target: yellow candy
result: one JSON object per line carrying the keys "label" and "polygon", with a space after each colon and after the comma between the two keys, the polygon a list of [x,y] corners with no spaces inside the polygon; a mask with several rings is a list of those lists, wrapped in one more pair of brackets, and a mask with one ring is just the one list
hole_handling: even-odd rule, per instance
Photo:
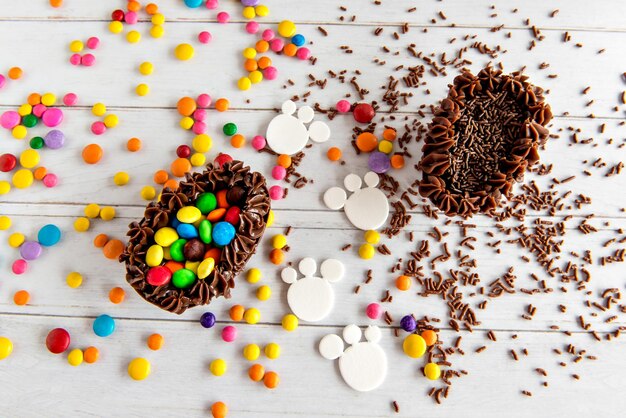
{"label": "yellow candy", "polygon": [[143,75],[149,75],[153,73],[154,66],[153,65],[151,62],[143,62],[139,67],[139,72]]}
{"label": "yellow candy", "polygon": [[248,74],[248,78],[249,78],[252,84],[256,84],[262,81],[263,79],[263,75],[261,71],[256,70],[254,71],[253,71]]}
{"label": "yellow candy", "polygon": [[54,94],[50,93],[45,93],[41,98],[41,103],[46,106],[53,106],[56,102],[56,97]]}
{"label": "yellow candy", "polygon": [[84,49],[84,45],[82,41],[78,40],[75,40],[71,42],[69,47],[70,51],[76,53],[80,52]]}
{"label": "yellow candy", "polygon": [[247,19],[252,19],[256,17],[256,13],[254,7],[250,6],[246,6],[242,11],[242,16]]}
{"label": "yellow candy", "polygon": [[424,368],[424,373],[427,378],[431,380],[436,380],[440,377],[441,373],[440,366],[435,363],[427,363]]}
{"label": "yellow candy", "polygon": [[80,217],[75,220],[74,225],[74,229],[78,232],[84,232],[88,230],[90,226],[90,222],[88,218],[84,217]]}
{"label": "yellow candy", "polygon": [[212,145],[212,139],[209,135],[205,134],[196,135],[192,141],[192,148],[196,151],[200,153],[206,153],[211,149]]}
{"label": "yellow candy", "polygon": [[6,230],[10,228],[12,224],[12,222],[10,218],[6,216],[0,216],[0,230]]}
{"label": "yellow candy", "polygon": [[420,358],[425,352],[427,347],[424,338],[419,335],[415,334],[411,334],[405,338],[403,342],[403,350],[406,355],[412,358]]}
{"label": "yellow candy", "polygon": [[171,253],[170,254],[170,249],[171,248],[167,247],[163,249],[164,253],[164,259],[167,260],[172,260]]}
{"label": "yellow candy", "polygon": [[147,185],[142,188],[140,193],[142,198],[145,200],[151,200],[155,198],[156,194],[156,189],[152,186]]}
{"label": "yellow candy", "polygon": [[122,32],[123,30],[123,26],[122,22],[117,21],[113,21],[109,23],[109,30],[111,33],[118,34]]}
{"label": "yellow candy", "polygon": [[369,259],[373,258],[375,254],[375,250],[373,246],[370,244],[366,243],[361,245],[358,252],[360,257],[363,259]]}
{"label": "yellow candy", "polygon": [[180,44],[176,47],[174,52],[177,59],[184,61],[191,59],[194,55],[195,53],[194,49],[192,45],[185,43],[181,43],[183,44]]}
{"label": "yellow candy", "polygon": [[256,15],[260,17],[264,17],[269,15],[269,9],[267,6],[263,5],[259,5],[255,7],[255,9]]}
{"label": "yellow candy", "polygon": [[192,129],[194,122],[193,118],[189,117],[183,117],[179,123],[182,128],[186,130]]}
{"label": "yellow candy", "polygon": [[129,43],[137,43],[140,41],[141,37],[141,36],[140,32],[132,30],[134,31],[128,31],[126,38]]}
{"label": "yellow candy", "polygon": [[103,121],[106,127],[109,128],[113,128],[117,126],[119,122],[119,119],[117,115],[113,114],[110,114],[105,117]]}
{"label": "yellow candy", "polygon": [[387,154],[391,153],[393,149],[393,143],[389,141],[385,140],[382,140],[378,145],[378,149],[379,151],[384,153]]}
{"label": "yellow candy", "polygon": [[32,185],[34,178],[33,174],[30,170],[26,169],[20,169],[13,174],[12,181],[13,185],[17,188],[20,189],[28,188]]}
{"label": "yellow candy", "polygon": [[294,36],[296,32],[296,26],[293,22],[288,20],[283,20],[285,21],[280,22],[278,26],[278,31],[279,35],[286,38],[290,38]]}
{"label": "yellow candy", "polygon": [[290,332],[295,330],[298,326],[299,321],[297,317],[293,314],[286,314],[282,319],[282,326],[285,330]]}
{"label": "yellow candy", "polygon": [[202,217],[202,213],[197,207],[193,206],[186,206],[178,210],[176,216],[179,221],[183,223],[194,223]]}
{"label": "yellow candy", "polygon": [[364,233],[364,238],[367,243],[372,245],[377,244],[380,240],[380,235],[377,231],[373,230],[369,230]]}
{"label": "yellow candy", "polygon": [[100,214],[100,218],[104,220],[105,221],[109,221],[115,218],[116,214],[115,208],[108,206],[101,208]]}
{"label": "yellow candy", "polygon": [[209,276],[212,271],[214,270],[215,262],[213,258],[210,257],[205,259],[201,262],[197,268],[197,273],[198,279],[204,279]]}
{"label": "yellow candy", "polygon": [[84,212],[85,216],[89,218],[95,218],[99,216],[100,214],[100,210],[101,210],[99,205],[95,203],[91,203],[93,204],[89,204],[85,207]]}
{"label": "yellow candy", "polygon": [[0,181],[0,195],[2,195],[6,194],[10,191],[11,187],[11,184],[7,181]]}
{"label": "yellow candy", "polygon": [[197,271],[200,263],[198,260],[198,262],[186,261],[185,264],[185,269],[187,269],[191,271],[195,274],[197,275]]}
{"label": "yellow candy", "polygon": [[160,13],[157,13],[153,15],[151,19],[152,24],[157,25],[163,25],[165,21],[165,17],[164,15]]}
{"label": "yellow candy", "polygon": [[114,183],[119,186],[121,186],[125,185],[129,182],[130,178],[129,174],[126,172],[119,172],[114,175]]}
{"label": "yellow candy", "polygon": [[32,107],[30,104],[26,103],[25,103],[18,108],[18,113],[20,116],[24,116],[28,115],[32,113]]}
{"label": "yellow candy", "polygon": [[266,225],[266,227],[270,227],[273,225],[274,221],[274,213],[271,209],[268,215],[268,219]]}
{"label": "yellow candy", "polygon": [[0,360],[6,359],[6,358],[10,356],[13,350],[13,346],[12,342],[9,338],[0,336]]}
{"label": "yellow candy", "polygon": [[97,103],[92,106],[92,114],[99,117],[104,115],[107,111],[107,110],[106,106],[102,103]]}
{"label": "yellow candy", "polygon": [[206,162],[206,157],[204,154],[200,153],[195,153],[191,155],[190,160],[192,166],[197,167],[204,166]]}
{"label": "yellow candy", "polygon": [[77,272],[72,272],[67,275],[66,280],[67,285],[72,288],[77,288],[81,286],[83,281],[83,278],[81,274]]}
{"label": "yellow candy", "polygon": [[147,359],[143,358],[135,358],[129,363],[128,368],[128,373],[131,378],[138,381],[143,380],[149,376],[151,371],[151,364]]}
{"label": "yellow candy", "polygon": [[14,248],[18,248],[19,247],[24,243],[25,239],[25,238],[24,234],[18,233],[14,233],[9,236],[8,241],[9,245]]}
{"label": "yellow candy", "polygon": [[149,86],[147,84],[143,83],[140,84],[136,86],[136,94],[139,96],[145,96],[149,94],[150,90]]}
{"label": "yellow candy", "polygon": [[220,376],[224,375],[227,369],[227,365],[224,359],[215,359],[210,363],[210,367],[209,368],[211,373],[216,376]]}
{"label": "yellow candy", "polygon": [[162,26],[158,25],[154,25],[150,30],[150,35],[154,38],[159,38],[163,36],[164,34],[164,30]]}
{"label": "yellow candy", "polygon": [[151,267],[159,266],[163,259],[164,254],[163,253],[163,249],[160,245],[154,244],[149,247],[146,253],[145,260],[147,265]]}
{"label": "yellow candy", "polygon": [[178,235],[175,229],[170,227],[165,227],[158,229],[154,236],[154,239],[157,244],[163,247],[169,247],[172,243],[178,239]]}
{"label": "yellow candy", "polygon": [[254,49],[256,48],[248,47],[243,50],[243,56],[248,59],[253,59],[256,57],[257,53],[258,52]]}
{"label": "yellow candy", "polygon": [[281,249],[285,247],[287,244],[287,240],[286,236],[281,234],[276,234],[272,239],[272,244],[273,248],[277,249]]}
{"label": "yellow candy", "polygon": [[271,296],[271,289],[268,285],[263,285],[258,288],[256,292],[256,295],[259,300],[264,301],[268,300]]}
{"label": "yellow candy", "polygon": [[21,165],[25,168],[32,168],[38,165],[40,161],[40,157],[38,152],[34,149],[27,149],[20,154],[19,160]]}
{"label": "yellow candy", "polygon": [[249,344],[244,347],[243,351],[243,355],[246,360],[251,361],[255,361],[260,355],[260,348],[258,345],[254,344]]}
{"label": "yellow candy", "polygon": [[250,268],[247,273],[246,278],[248,282],[253,284],[258,282],[261,278],[261,272],[259,269],[255,268]]}
{"label": "yellow candy", "polygon": [[244,315],[244,320],[249,324],[255,324],[259,322],[260,320],[260,312],[258,309],[254,308],[250,308],[245,310]]}
{"label": "yellow candy", "polygon": [[67,359],[68,363],[72,366],[78,366],[83,363],[84,357],[83,351],[79,349],[74,349],[69,352]]}
{"label": "yellow candy", "polygon": [[237,84],[238,88],[243,91],[249,90],[252,84],[252,83],[249,77],[242,77],[238,80]]}
{"label": "yellow candy", "polygon": [[270,343],[265,346],[264,351],[266,356],[270,359],[275,359],[279,358],[281,352],[281,348],[278,344],[274,343]]}
{"label": "yellow candy", "polygon": [[26,136],[28,132],[26,127],[22,125],[16,125],[12,130],[12,136],[16,139],[22,139]]}

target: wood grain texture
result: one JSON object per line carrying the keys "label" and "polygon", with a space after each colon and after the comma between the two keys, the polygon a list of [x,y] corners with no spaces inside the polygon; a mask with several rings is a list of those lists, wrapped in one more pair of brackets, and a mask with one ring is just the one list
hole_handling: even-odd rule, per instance
{"label": "wood grain texture", "polygon": [[[527,215],[527,226],[539,217],[558,222],[568,215],[566,252],[592,248],[595,260],[622,247],[604,244],[626,227],[623,175],[604,179],[608,167],[624,160],[624,106],[620,105],[626,49],[625,2],[616,0],[597,3],[580,0],[519,2],[512,0],[494,2],[382,0],[383,7],[368,1],[350,2],[319,0],[313,2],[266,0],[272,14],[263,21],[271,24],[286,18],[295,20],[318,60],[316,66],[276,56],[279,78],[240,93],[234,83],[242,74],[240,50],[257,40],[245,32],[238,1],[221,1],[235,23],[221,26],[215,22],[215,11],[186,9],[179,0],[163,2],[166,36],[158,41],[148,36],[149,22],[135,26],[144,36],[137,46],[107,31],[109,12],[125,3],[66,0],[60,10],[48,7],[46,2],[0,0],[0,73],[17,64],[26,70],[24,79],[9,83],[0,92],[0,112],[15,107],[32,91],[77,92],[80,106],[68,109],[62,126],[68,140],[62,151],[42,150],[42,164],[62,178],[57,189],[35,187],[0,196],[0,214],[13,218],[11,232],[20,231],[32,238],[44,223],[56,223],[66,232],[60,245],[47,249],[23,277],[9,273],[17,252],[6,244],[7,231],[0,232],[0,333],[11,338],[16,346],[12,357],[0,363],[0,406],[2,416],[207,416],[212,401],[226,401],[233,417],[266,417],[567,416],[614,415],[626,405],[619,393],[626,368],[623,337],[599,344],[577,324],[587,296],[579,292],[525,295],[520,292],[490,299],[473,333],[463,333],[464,356],[454,356],[454,366],[470,373],[454,383],[448,399],[438,407],[426,395],[431,385],[419,374],[422,363],[402,355],[401,342],[381,320],[382,345],[390,359],[389,378],[379,390],[362,395],[343,384],[337,365],[316,354],[321,336],[339,332],[347,324],[369,325],[363,309],[390,289],[395,303],[382,305],[396,320],[409,313],[447,318],[447,304],[438,297],[416,298],[413,290],[403,293],[395,290],[389,269],[437,225],[452,244],[461,241],[458,228],[415,211],[405,233],[392,240],[382,239],[394,255],[378,255],[368,264],[355,254],[363,233],[352,228],[343,213],[326,209],[320,198],[328,186],[341,185],[347,173],[365,174],[367,158],[354,155],[348,143],[353,125],[350,117],[341,116],[329,123],[333,133],[330,143],[310,147],[299,171],[316,181],[299,190],[290,189],[289,198],[274,204],[276,224],[266,232],[269,237],[290,227],[288,260],[337,258],[345,263],[348,275],[333,286],[338,300],[333,313],[319,324],[302,324],[294,334],[283,331],[279,322],[288,309],[280,271],[266,260],[271,245],[265,240],[249,265],[259,267],[274,293],[268,302],[259,302],[254,295],[256,287],[240,280],[230,300],[219,299],[209,306],[219,319],[217,328],[205,331],[197,322],[204,308],[193,309],[178,317],[143,302],[123,280],[123,266],[107,259],[90,243],[98,232],[122,239],[128,223],[142,215],[141,187],[151,183],[153,172],[168,165],[178,144],[189,143],[193,135],[178,128],[177,98],[204,92],[231,99],[231,112],[209,112],[209,131],[214,145],[207,158],[225,150],[268,174],[274,158],[250,149],[232,150],[220,129],[232,120],[247,137],[262,133],[284,99],[311,91],[307,102],[329,107],[346,94],[354,95],[354,88],[330,79],[326,90],[308,86],[308,73],[324,79],[328,70],[364,71],[359,81],[372,92],[367,99],[378,100],[389,75],[404,76],[404,70],[392,71],[395,66],[421,63],[407,53],[407,46],[449,57],[471,41],[462,38],[471,35],[492,47],[499,44],[508,51],[493,59],[470,50],[466,55],[475,72],[490,61],[513,71],[525,66],[533,82],[549,90],[548,99],[556,116],[550,128],[555,135],[542,152],[542,163],[555,165],[550,176],[526,175],[545,190],[556,180],[577,174],[567,186],[576,191],[566,202],[570,206],[578,193],[594,198],[585,212],[566,208],[552,216],[540,212]],[[492,220],[474,217],[478,270],[486,283],[514,265],[519,287],[536,288],[531,272],[560,286],[533,263],[523,262],[524,250],[503,244],[498,255],[485,234],[496,231]],[[259,360],[282,377],[279,389],[272,392],[246,378],[248,364],[240,355],[245,343],[264,345],[273,341],[283,346],[280,360]],[[97,364],[71,368],[64,357],[47,354],[43,343],[48,330],[61,325],[72,332],[72,347],[99,346],[102,358]],[[231,323],[226,312],[233,302],[262,309],[262,322],[254,326],[238,324],[239,338],[231,345],[218,338],[221,327]],[[436,104],[457,72],[449,71],[447,77],[426,76],[430,95],[420,88],[398,114],[414,117],[419,104]],[[70,67],[68,42],[96,35],[102,39],[95,68]],[[110,222],[96,221],[88,233],[74,233],[72,223],[90,201],[116,206],[118,217]],[[586,288],[594,294],[608,287],[624,288],[623,265],[614,264],[604,268],[589,267],[594,279]],[[91,105],[100,101],[121,118],[120,126],[99,137],[90,134]],[[144,382],[132,382],[125,373],[129,359],[146,356],[152,363],[153,375]],[[101,340],[90,331],[93,318],[105,312],[117,318],[115,335]],[[79,158],[83,146],[94,141],[102,145],[106,154],[98,166],[88,166]],[[625,325],[624,319],[603,323],[612,313],[599,311],[593,320],[601,336]],[[564,351],[569,343],[600,359],[574,363],[571,356],[553,354],[554,347]],[[194,43],[197,56],[190,62],[175,61],[172,50],[180,42]],[[417,148],[397,180],[408,186],[418,174],[412,167],[421,157]],[[20,153],[25,144],[0,131],[0,152]],[[208,372],[208,363],[218,357],[228,360],[228,373],[219,379]],[[346,165],[331,165],[324,156],[328,146],[342,146]],[[153,331],[164,335],[166,342],[162,351],[150,352],[144,341]],[[112,286],[124,286],[128,297],[122,305],[112,305],[106,296]],[[125,152],[126,139],[135,136],[142,138],[145,147],[138,155]],[[69,271],[84,273],[83,287],[71,290],[64,282]],[[25,288],[33,295],[28,307],[14,306],[12,294]],[[588,222],[599,230],[584,236],[576,228],[588,212],[596,215]],[[132,179],[126,187],[114,187],[112,177],[117,171],[130,171]],[[525,18],[546,37],[528,52],[532,34]],[[155,73],[143,78],[136,69],[142,61],[154,62]],[[194,41],[200,30],[211,30],[215,39],[207,46]],[[151,95],[137,98],[133,88],[142,81],[151,85]],[[450,344],[458,335],[442,322],[440,339]],[[356,295],[354,287],[362,282],[368,268],[375,278]],[[530,302],[538,309],[531,322],[521,318]],[[509,351],[527,348],[529,354],[513,362]],[[599,169],[583,163],[601,157],[609,165]],[[410,31],[394,41],[392,35],[406,21]],[[574,131],[579,139],[595,138],[592,144],[572,144]],[[490,343],[485,333],[494,330],[499,341]],[[401,413],[394,414],[390,402],[397,400]],[[384,28],[380,39],[371,35],[378,26]],[[570,32],[573,41],[562,43],[563,32]],[[343,54],[341,45],[348,45],[355,53]],[[547,379],[536,373],[537,367],[547,370]],[[317,27],[322,25],[330,35],[323,38]],[[569,308],[566,314],[556,308],[561,302]],[[487,298],[468,297],[474,305]],[[533,393],[532,399],[521,395],[522,389]],[[480,355],[473,352],[482,345],[488,346]],[[350,242],[354,247],[342,253],[341,248]],[[296,85],[283,88],[289,78]],[[31,134],[47,132],[39,126]],[[405,239],[413,231],[415,243]],[[489,30],[504,23],[499,32]]]}

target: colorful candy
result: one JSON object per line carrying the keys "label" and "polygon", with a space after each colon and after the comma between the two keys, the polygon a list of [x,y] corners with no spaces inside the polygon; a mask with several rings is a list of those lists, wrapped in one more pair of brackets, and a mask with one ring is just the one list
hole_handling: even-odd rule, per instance
{"label": "colorful candy", "polygon": [[130,377],[134,380],[138,380],[138,381],[146,379],[150,375],[151,371],[151,364],[147,359],[143,358],[135,358],[129,363],[127,371]]}
{"label": "colorful candy", "polygon": [[108,315],[104,314],[99,316],[94,320],[92,328],[95,334],[100,337],[108,337],[114,332],[115,328],[115,322],[113,318]]}
{"label": "colorful candy", "polygon": [[60,354],[64,352],[69,346],[71,340],[70,335],[65,329],[61,328],[55,328],[49,332],[46,338],[46,346],[51,353],[56,354]]}
{"label": "colorful candy", "polygon": [[12,341],[8,338],[3,336],[0,336],[0,360],[2,360],[8,358],[12,353],[13,349],[13,345]]}

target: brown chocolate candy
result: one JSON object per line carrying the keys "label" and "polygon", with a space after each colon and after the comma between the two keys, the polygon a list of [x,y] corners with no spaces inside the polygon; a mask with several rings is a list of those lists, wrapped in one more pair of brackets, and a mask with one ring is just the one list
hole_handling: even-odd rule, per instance
{"label": "brown chocolate candy", "polygon": [[232,206],[239,206],[244,200],[246,196],[246,192],[242,187],[238,186],[233,186],[235,187],[230,188],[227,192],[226,198],[228,203]]}
{"label": "brown chocolate candy", "polygon": [[206,247],[204,243],[200,240],[196,238],[190,240],[184,245],[183,250],[183,254],[186,260],[191,261],[199,261],[203,260],[204,255],[206,251]]}

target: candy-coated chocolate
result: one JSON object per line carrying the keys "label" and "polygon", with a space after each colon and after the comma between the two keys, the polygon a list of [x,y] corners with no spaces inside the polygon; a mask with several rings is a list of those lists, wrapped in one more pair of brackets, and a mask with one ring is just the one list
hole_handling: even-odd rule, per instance
{"label": "candy-coated chocolate", "polygon": [[110,316],[106,314],[102,314],[95,319],[92,327],[95,334],[100,337],[107,337],[113,333],[115,329],[115,323],[114,319]]}
{"label": "candy-coated chocolate", "polygon": [[205,258],[198,266],[197,271],[197,275],[199,279],[204,279],[210,275],[214,269],[215,263],[214,259],[209,257],[210,258]]}
{"label": "candy-coated chocolate", "polygon": [[407,315],[401,318],[400,325],[403,330],[407,332],[414,332],[417,327],[417,323],[415,318],[411,315]]}
{"label": "candy-coated chocolate", "polygon": [[186,239],[190,239],[198,237],[198,231],[194,226],[193,224],[181,223],[176,228],[178,235],[182,238]]}
{"label": "candy-coated chocolate", "polygon": [[371,303],[367,306],[366,311],[366,315],[371,319],[379,319],[382,315],[383,308],[377,303]]}
{"label": "candy-coated chocolate", "polygon": [[145,258],[146,264],[151,267],[159,266],[162,263],[164,254],[163,251],[163,247],[157,244],[154,244],[148,248]]}
{"label": "candy-coated chocolate", "polygon": [[59,125],[63,121],[64,115],[62,110],[57,108],[49,108],[42,114],[42,120],[44,124],[48,127],[55,127]]}
{"label": "candy-coated chocolate", "polygon": [[204,256],[206,250],[205,245],[200,239],[195,238],[186,242],[183,248],[183,253],[185,260],[192,261],[194,262],[203,260]]}
{"label": "candy-coated chocolate", "polygon": [[24,273],[27,269],[28,265],[27,261],[22,259],[17,259],[19,260],[15,260],[12,264],[12,272],[17,275],[20,275]]}
{"label": "candy-coated chocolate", "polygon": [[179,237],[175,229],[170,227],[166,227],[158,229],[154,236],[154,239],[156,243],[163,247],[168,247],[172,245]]}
{"label": "candy-coated chocolate", "polygon": [[65,329],[61,328],[55,328],[49,332],[46,338],[46,346],[49,351],[54,354],[60,354],[67,350],[69,346],[71,340],[70,335]]}
{"label": "candy-coated chocolate", "polygon": [[212,241],[212,226],[211,222],[205,219],[201,221],[198,229],[198,233],[201,240],[203,242],[206,244],[210,244]]}
{"label": "candy-coated chocolate", "polygon": [[245,199],[246,195],[245,191],[242,187],[238,186],[234,186],[228,190],[226,194],[226,199],[229,205],[238,205],[242,204]]}
{"label": "candy-coated chocolate", "polygon": [[13,345],[12,341],[8,338],[6,337],[0,336],[0,360],[6,359],[6,358],[10,356],[13,350]]}
{"label": "candy-coated chocolate", "polygon": [[426,343],[424,339],[420,335],[414,334],[410,334],[404,339],[403,344],[403,350],[406,355],[412,358],[420,358],[425,353],[426,349]]}
{"label": "candy-coated chocolate", "polygon": [[239,223],[240,219],[241,209],[237,206],[231,206],[227,211],[225,215],[224,220],[229,223],[236,227]]}
{"label": "candy-coated chocolate", "polygon": [[38,242],[43,246],[47,247],[52,246],[56,244],[60,241],[61,237],[61,230],[55,225],[51,224],[47,224],[40,229],[38,233]]}
{"label": "candy-coated chocolate", "polygon": [[169,283],[172,277],[172,271],[168,268],[164,266],[158,266],[152,268],[148,270],[146,277],[148,283],[153,286],[161,286]]}
{"label": "candy-coated chocolate", "polygon": [[233,326],[227,326],[223,328],[221,335],[222,335],[222,339],[226,342],[232,342],[236,339],[237,335],[237,329]]}
{"label": "candy-coated chocolate", "polygon": [[353,111],[353,115],[355,120],[360,123],[370,123],[375,115],[375,111],[373,107],[369,104],[365,103],[361,103],[356,105]]}
{"label": "candy-coated chocolate", "polygon": [[185,223],[191,224],[197,221],[201,218],[202,214],[200,209],[194,206],[185,206],[178,211],[176,217],[180,222]]}
{"label": "candy-coated chocolate", "polygon": [[20,246],[20,256],[25,260],[33,260],[39,258],[42,253],[42,246],[38,242],[32,241],[27,241]]}
{"label": "candy-coated chocolate", "polygon": [[436,380],[440,378],[441,372],[439,365],[435,363],[427,363],[424,367],[424,375],[430,380]]}
{"label": "candy-coated chocolate", "polygon": [[213,226],[212,237],[215,244],[219,246],[225,246],[229,244],[234,239],[236,231],[233,225],[227,222],[222,221],[217,223]]}
{"label": "candy-coated chocolate", "polygon": [[211,312],[204,312],[200,318],[200,324],[205,328],[211,328],[215,325],[216,321],[216,319],[215,315]]}
{"label": "candy-coated chocolate", "polygon": [[7,153],[0,155],[0,171],[5,172],[9,172],[13,170],[16,166],[17,162],[17,158],[12,154]]}
{"label": "candy-coated chocolate", "polygon": [[185,261],[183,250],[184,247],[187,242],[187,240],[183,239],[178,239],[171,244],[170,249],[170,255],[173,260],[181,262]]}
{"label": "candy-coated chocolate", "polygon": [[40,149],[44,147],[45,143],[44,139],[43,138],[39,136],[34,136],[29,142],[29,146],[33,149]]}
{"label": "candy-coated chocolate", "polygon": [[127,371],[130,377],[134,380],[140,381],[146,379],[150,375],[151,371],[151,364],[147,359],[143,358],[135,358],[129,363]]}
{"label": "candy-coated chocolate", "polygon": [[172,279],[172,283],[176,288],[183,289],[189,288],[195,282],[196,276],[193,271],[188,269],[184,268],[179,270],[174,273]]}
{"label": "candy-coated chocolate", "polygon": [[54,149],[59,149],[63,147],[65,140],[65,136],[63,132],[59,130],[50,130],[44,137],[44,141],[47,148]]}

